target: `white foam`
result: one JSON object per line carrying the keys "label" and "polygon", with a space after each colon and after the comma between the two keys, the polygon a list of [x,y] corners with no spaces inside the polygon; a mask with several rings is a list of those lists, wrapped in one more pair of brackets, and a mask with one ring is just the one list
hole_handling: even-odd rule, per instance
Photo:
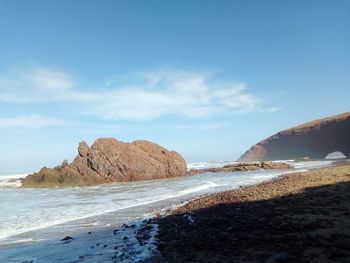
{"label": "white foam", "polygon": [[[37,213],[37,216],[33,218],[33,214],[30,222],[22,222],[22,224],[18,224],[15,222],[11,222],[7,221],[7,225],[3,224],[0,230],[0,240],[11,236],[15,235],[56,225],[61,224],[72,221],[100,215],[111,212],[128,208],[145,205],[175,197],[175,195],[169,195],[157,196],[157,195],[150,197],[141,199],[137,199],[125,202],[118,207],[112,206],[106,206],[102,204],[93,209],[94,205],[92,205],[86,209],[77,209],[70,213],[63,207],[57,207],[54,213],[45,213],[45,211],[41,211],[41,213]],[[89,224],[86,224],[86,226],[94,226],[98,225],[98,222],[93,222]]]}
{"label": "white foam", "polygon": [[237,162],[231,161],[215,161],[217,162],[212,161],[210,162],[201,162],[189,163],[187,166],[188,170],[195,169],[193,170],[201,169],[212,168],[223,167],[224,165],[236,163]]}
{"label": "white foam", "polygon": [[335,160],[322,160],[318,161],[312,161],[290,162],[286,162],[295,168],[298,169],[316,168],[327,166],[331,165],[334,161]]}
{"label": "white foam", "polygon": [[177,192],[178,195],[183,195],[200,191],[211,188],[217,187],[218,185],[212,182],[208,181],[204,183],[204,184],[196,186],[183,190]]}
{"label": "white foam", "polygon": [[19,239],[12,241],[6,243],[8,244],[13,244],[20,243],[24,243],[33,241],[33,238],[27,238],[23,239]]}
{"label": "white foam", "polygon": [[159,227],[158,224],[149,224],[152,228],[149,232],[150,238],[149,238],[147,243],[141,246],[139,242],[135,242],[134,250],[135,254],[133,258],[127,260],[124,262],[141,262],[149,258],[154,254],[158,252],[157,247],[157,235],[159,231]]}
{"label": "white foam", "polygon": [[29,174],[15,174],[11,175],[0,175],[0,188],[17,188],[21,186],[21,179],[27,176]]}
{"label": "white foam", "polygon": [[21,180],[17,180],[13,181],[12,180],[10,181],[0,181],[0,188],[16,188],[21,187],[22,183],[21,184]]}

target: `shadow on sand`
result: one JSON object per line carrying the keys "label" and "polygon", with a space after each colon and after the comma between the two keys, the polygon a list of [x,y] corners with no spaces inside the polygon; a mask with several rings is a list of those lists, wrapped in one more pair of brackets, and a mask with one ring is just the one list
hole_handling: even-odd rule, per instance
{"label": "shadow on sand", "polygon": [[190,209],[184,212],[167,216],[158,220],[160,230],[158,248],[165,259],[154,258],[146,262],[270,262],[350,262],[350,182],[344,182],[320,187],[306,188],[304,192],[261,201],[225,203],[200,209]]}

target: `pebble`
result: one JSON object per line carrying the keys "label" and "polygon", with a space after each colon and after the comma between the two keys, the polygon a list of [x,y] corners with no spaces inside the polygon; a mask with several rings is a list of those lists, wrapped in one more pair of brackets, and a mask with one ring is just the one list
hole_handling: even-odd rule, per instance
{"label": "pebble", "polygon": [[75,239],[69,236],[67,236],[62,239],[60,240],[63,241],[74,240],[72,239]]}

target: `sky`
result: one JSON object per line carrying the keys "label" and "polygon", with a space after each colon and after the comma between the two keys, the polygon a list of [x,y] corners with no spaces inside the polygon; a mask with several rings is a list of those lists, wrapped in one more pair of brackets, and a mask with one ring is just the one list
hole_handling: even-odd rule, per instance
{"label": "sky", "polygon": [[202,0],[170,1],[166,0],[120,1],[38,1],[0,0],[0,174],[35,172],[44,166],[52,167],[60,164],[65,159],[71,161],[77,153],[78,141],[85,140],[90,146],[98,137],[113,137],[126,142],[141,139],[149,140],[181,153],[188,162],[228,160],[235,160],[252,145],[281,130],[304,122],[350,110],[350,0],[271,1],[235,0],[206,1]]}

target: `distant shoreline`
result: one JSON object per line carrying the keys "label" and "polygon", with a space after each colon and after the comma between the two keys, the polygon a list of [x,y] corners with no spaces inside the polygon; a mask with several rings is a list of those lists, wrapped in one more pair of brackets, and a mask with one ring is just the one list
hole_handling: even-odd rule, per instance
{"label": "distant shoreline", "polygon": [[164,258],[149,259],[149,262],[160,262],[164,260],[168,262],[232,262],[232,260],[240,260],[244,262],[300,262],[301,258],[308,262],[338,262],[342,260],[350,260],[350,225],[345,222],[350,222],[350,211],[348,207],[350,200],[350,161],[338,161],[333,167],[312,169],[306,172],[298,172],[281,176],[275,179],[255,185],[210,195],[206,197],[193,200],[169,213],[165,217],[155,220],[159,225],[158,248]]}

